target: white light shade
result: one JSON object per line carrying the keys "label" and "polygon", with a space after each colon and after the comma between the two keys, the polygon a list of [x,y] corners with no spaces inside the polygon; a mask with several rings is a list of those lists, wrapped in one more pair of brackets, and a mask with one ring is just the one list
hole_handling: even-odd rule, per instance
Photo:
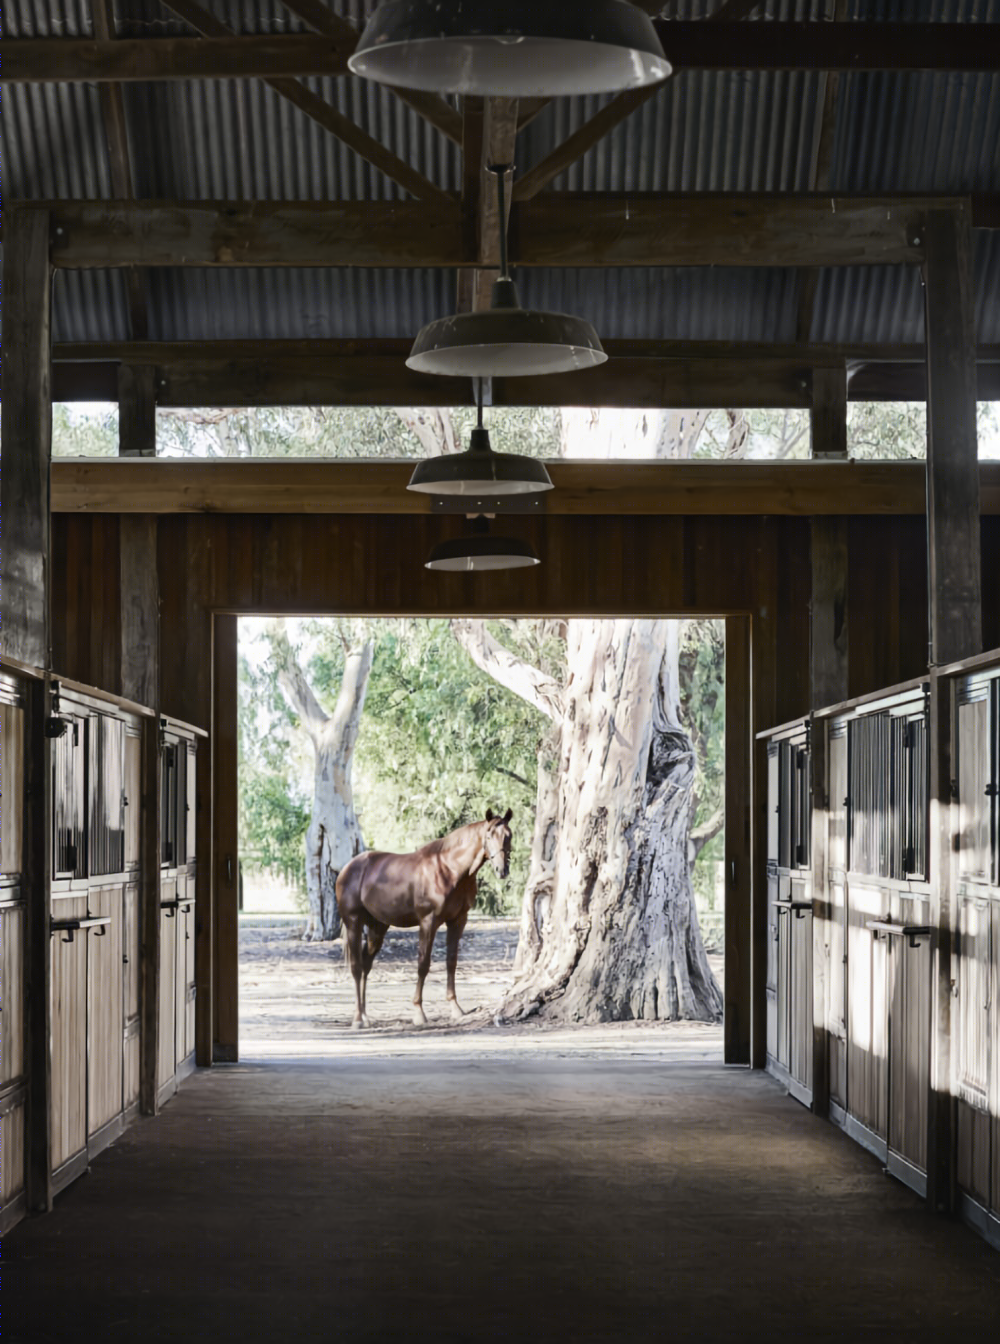
{"label": "white light shade", "polygon": [[390,85],[439,93],[526,98],[613,92],[658,83],[672,72],[649,16],[624,0],[446,0],[390,0],[376,9],[347,64],[352,72]]}
{"label": "white light shade", "polygon": [[419,332],[406,363],[414,371],[438,375],[478,378],[532,376],[588,369],[608,360],[594,327],[583,318],[570,315],[527,310],[520,307],[515,286],[508,278],[495,282],[491,307],[484,311],[451,315],[430,323]]}
{"label": "white light shade", "polygon": [[539,559],[529,544],[517,539],[493,536],[484,517],[480,516],[472,520],[470,527],[471,535],[441,543],[434,548],[424,567],[431,569],[458,572],[469,572],[538,566]]}
{"label": "white light shade", "polygon": [[459,454],[445,454],[424,460],[415,468],[407,489],[435,495],[507,495],[540,492],[553,488],[551,480],[543,462],[520,454],[498,453],[492,449],[487,429],[479,427],[472,430],[469,449]]}

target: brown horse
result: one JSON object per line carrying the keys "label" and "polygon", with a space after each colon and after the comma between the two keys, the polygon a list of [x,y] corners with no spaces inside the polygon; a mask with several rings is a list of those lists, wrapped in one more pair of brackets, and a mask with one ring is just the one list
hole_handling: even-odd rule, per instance
{"label": "brown horse", "polygon": [[369,1026],[365,1008],[367,978],[389,927],[419,928],[418,974],[413,1019],[418,1026],[427,1022],[422,1006],[422,990],[429,968],[434,937],[441,924],[447,925],[447,994],[453,1018],[463,1016],[454,990],[459,941],[477,894],[476,873],[489,860],[499,877],[506,878],[509,868],[511,808],[502,818],[487,810],[485,820],[466,825],[412,853],[400,855],[370,850],[348,861],[336,880],[336,897],[342,921],[345,956],[355,981],[357,1008],[352,1027]]}

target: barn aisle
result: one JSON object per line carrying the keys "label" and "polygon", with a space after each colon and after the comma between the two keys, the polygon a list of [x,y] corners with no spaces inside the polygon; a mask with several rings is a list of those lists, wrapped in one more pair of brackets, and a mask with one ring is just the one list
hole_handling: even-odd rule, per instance
{"label": "barn aisle", "polygon": [[934,1217],[868,1155],[829,1125],[818,1123],[766,1076],[706,1063],[669,1063],[646,1038],[637,1054],[623,1033],[617,1050],[484,1051],[472,1061],[425,1037],[423,1051],[233,1065],[195,1074],[158,1118],[135,1125],[57,1200],[54,1215],[21,1223],[3,1246],[3,1339],[33,1344],[95,1336],[107,1341],[439,1339],[443,1340],[848,1339],[875,1337],[913,1341],[995,1334],[1000,1296],[1000,1258],[966,1228]]}

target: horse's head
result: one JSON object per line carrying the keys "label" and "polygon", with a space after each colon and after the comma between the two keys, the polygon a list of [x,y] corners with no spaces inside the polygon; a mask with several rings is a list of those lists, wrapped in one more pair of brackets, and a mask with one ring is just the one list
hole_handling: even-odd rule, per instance
{"label": "horse's head", "polygon": [[508,875],[511,839],[509,823],[513,810],[509,808],[503,817],[496,816],[489,808],[486,812],[486,823],[484,833],[484,841],[487,857],[499,877],[504,879]]}

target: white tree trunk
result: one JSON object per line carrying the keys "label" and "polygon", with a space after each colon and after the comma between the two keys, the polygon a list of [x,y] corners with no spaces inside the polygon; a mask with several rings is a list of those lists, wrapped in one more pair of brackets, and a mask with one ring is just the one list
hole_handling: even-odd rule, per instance
{"label": "white tree trunk", "polygon": [[353,799],[352,778],[353,757],[372,663],[373,643],[367,639],[360,647],[347,649],[340,691],[333,715],[327,715],[319,704],[286,642],[278,681],[309,735],[314,754],[314,793],[311,819],[305,838],[307,890],[309,905],[309,918],[304,936],[308,939],[326,940],[338,937],[341,924],[334,891],[338,874],[350,859],[365,849]]}

